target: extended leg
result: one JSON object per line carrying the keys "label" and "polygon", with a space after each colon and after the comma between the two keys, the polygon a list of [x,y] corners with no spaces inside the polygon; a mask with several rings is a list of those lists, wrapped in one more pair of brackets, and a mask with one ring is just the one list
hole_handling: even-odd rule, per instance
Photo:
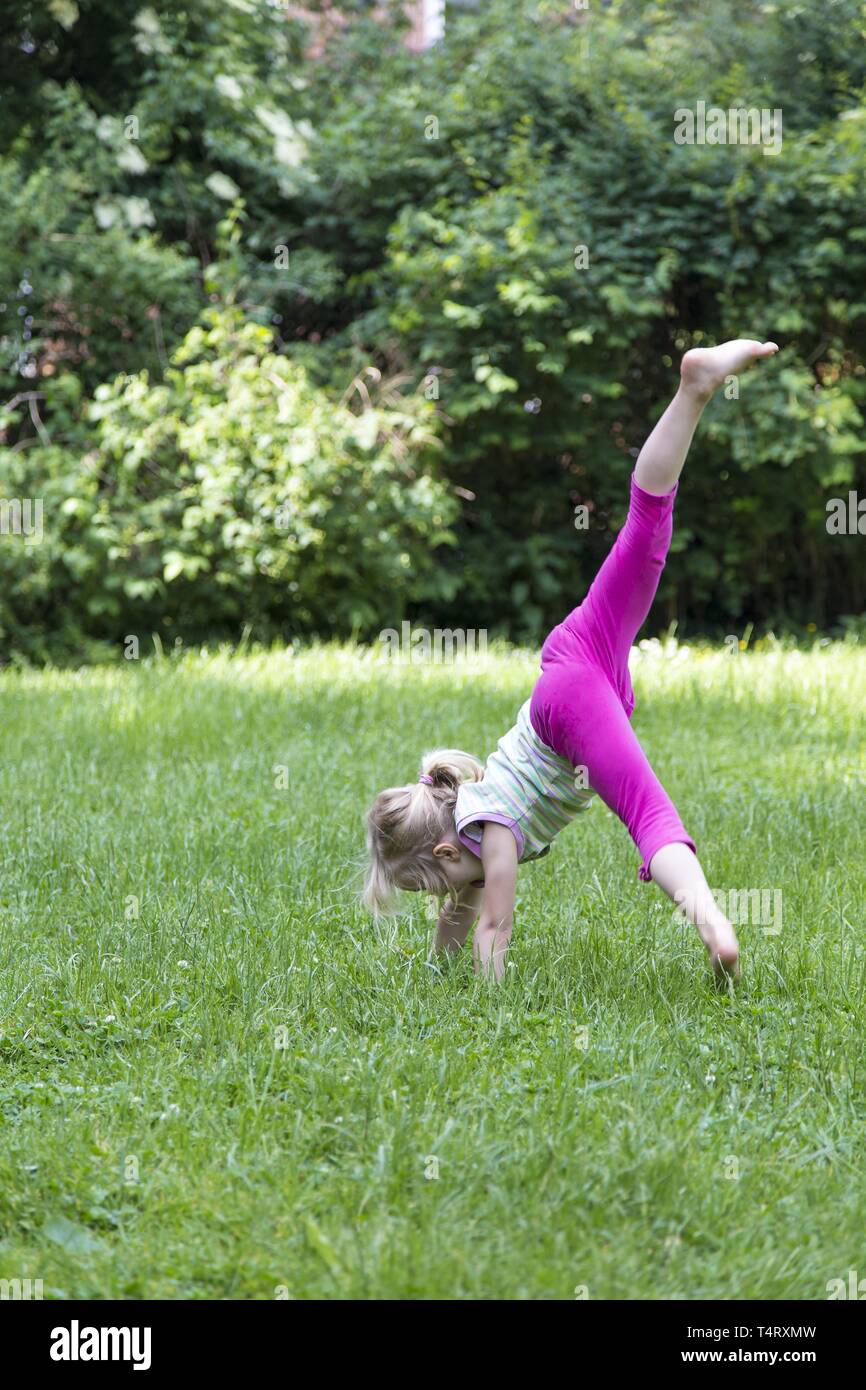
{"label": "extended leg", "polygon": [[626,825],[642,856],[640,878],[655,880],[697,928],[708,951],[714,969],[736,973],[737,941],[731,925],[715,905],[689,836],[672,801],[652,769],[617,696],[604,674],[589,663],[555,663],[544,671],[532,694],[531,721],[542,738],[576,768],[585,767],[589,785]]}
{"label": "extended leg", "polygon": [[607,672],[629,713],[633,703],[628,668],[628,654],[653,602],[672,535],[672,514],[678,480],[697,424],[706,403],[718,386],[754,361],[778,351],[775,344],[742,339],[732,341],[717,348],[692,350],[683,357],[680,389],[652,431],[637,460],[632,482],[629,512],[624,525],[582,603],[550,635],[542,651],[542,664],[587,656]]}

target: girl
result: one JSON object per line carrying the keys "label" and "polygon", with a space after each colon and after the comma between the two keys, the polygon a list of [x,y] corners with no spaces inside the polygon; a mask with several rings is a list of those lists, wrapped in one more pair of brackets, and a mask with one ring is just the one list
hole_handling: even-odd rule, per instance
{"label": "girl", "polygon": [[738,943],[733,928],[714,901],[691,840],[673,804],[652,769],[629,723],[635,703],[628,668],[629,651],[653,601],[671,538],[673,508],[680,474],[696,425],[714,390],[733,374],[778,350],[776,343],[741,339],[685,353],[679,389],[639,454],[633,474],[628,518],[583,602],[546,638],[541,655],[542,672],[531,696],[483,769],[471,755],[450,749],[425,755],[417,784],[381,791],[367,816],[367,838],[371,861],[364,893],[365,904],[377,914],[388,907],[396,889],[420,890],[448,897],[437,922],[433,947],[448,951],[459,949],[477,917],[474,945],[475,965],[501,979],[511,932],[518,865],[546,853],[553,838],[597,793],[626,825],[642,856],[640,879],[656,881],[698,929],[717,975],[738,977]]}

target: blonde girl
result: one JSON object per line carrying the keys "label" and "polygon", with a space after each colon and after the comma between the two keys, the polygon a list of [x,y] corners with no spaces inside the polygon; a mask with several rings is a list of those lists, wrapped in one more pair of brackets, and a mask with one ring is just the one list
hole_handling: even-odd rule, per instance
{"label": "blonde girl", "polygon": [[582,603],[549,634],[541,650],[541,677],[484,768],[474,757],[458,750],[442,750],[425,755],[417,783],[380,791],[367,816],[367,839],[370,861],[363,899],[374,913],[387,911],[397,890],[424,891],[444,898],[433,939],[436,950],[459,950],[476,921],[473,945],[477,967],[501,979],[511,935],[518,866],[547,853],[553,838],[598,795],[625,823],[641,855],[640,879],[657,883],[696,927],[718,976],[738,975],[738,942],[732,926],[714,901],[687,829],[648,761],[630,724],[635,701],[628,669],[628,654],[650,609],[669,548],[678,480],[698,421],[710,397],[726,379],[778,350],[775,343],[741,339],[710,349],[692,349],[682,358],[680,387],[639,454],[631,481],[628,518]]}

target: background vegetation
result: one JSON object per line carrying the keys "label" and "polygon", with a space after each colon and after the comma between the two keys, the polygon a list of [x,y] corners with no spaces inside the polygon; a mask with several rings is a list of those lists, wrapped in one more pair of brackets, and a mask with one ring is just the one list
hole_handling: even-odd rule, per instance
{"label": "background vegetation", "polygon": [[[347,634],[368,637],[406,617],[534,640],[578,598],[621,520],[629,469],[686,347],[740,333],[775,337],[784,347],[772,370],[744,382],[740,399],[713,402],[682,490],[675,549],[654,621],[717,634],[746,626],[851,628],[866,598],[863,537],[827,535],[826,501],[866,485],[862,438],[866,317],[866,25],[863,3],[594,3],[584,14],[553,0],[502,0],[450,15],[446,43],[423,55],[407,52],[399,19],[375,23],[362,3],[315,60],[308,53],[315,25],[266,0],[158,0],[137,8],[119,0],[19,0],[0,34],[0,77],[9,96],[0,115],[0,257],[1,495],[44,499],[43,542],[0,536],[0,642],[2,659],[89,654],[132,633],[177,637]],[[700,101],[782,110],[784,145],[775,157],[759,146],[677,146],[673,111]],[[589,531],[573,527],[577,505],[589,507]]]}

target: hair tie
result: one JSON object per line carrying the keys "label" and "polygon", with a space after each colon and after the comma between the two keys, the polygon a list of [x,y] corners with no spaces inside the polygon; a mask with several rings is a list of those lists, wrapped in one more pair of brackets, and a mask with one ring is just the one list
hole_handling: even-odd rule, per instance
{"label": "hair tie", "polygon": [[424,773],[419,777],[418,781],[423,784],[433,786],[434,782],[433,778],[428,774]]}

